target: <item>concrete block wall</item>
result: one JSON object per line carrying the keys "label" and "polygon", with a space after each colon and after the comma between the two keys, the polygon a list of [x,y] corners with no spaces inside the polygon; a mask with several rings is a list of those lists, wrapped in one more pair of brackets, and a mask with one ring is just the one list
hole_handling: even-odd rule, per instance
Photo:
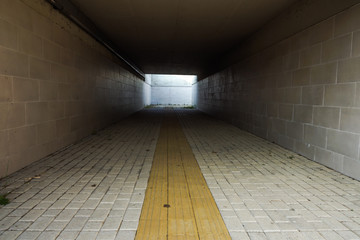
{"label": "concrete block wall", "polygon": [[360,180],[360,157],[359,153],[360,127],[360,4],[355,6],[309,28],[229,67],[196,83],[195,103],[200,110],[228,121],[243,129],[283,146],[322,164]]}
{"label": "concrete block wall", "polygon": [[36,0],[1,0],[0,5],[0,177],[3,177],[27,165],[104,127],[142,108],[147,104],[144,95],[150,91],[150,85],[146,83],[122,67],[123,65],[102,46],[55,10],[44,1]]}
{"label": "concrete block wall", "polygon": [[175,87],[167,86],[160,87],[162,86],[152,86],[151,91],[153,92],[151,93],[152,99],[151,104],[156,105],[192,105],[192,87],[190,86],[179,86]]}
{"label": "concrete block wall", "polygon": [[192,85],[196,80],[196,76],[182,75],[165,75],[149,74],[148,77],[151,82],[151,104],[158,105],[165,105],[169,104],[176,105],[192,105]]}

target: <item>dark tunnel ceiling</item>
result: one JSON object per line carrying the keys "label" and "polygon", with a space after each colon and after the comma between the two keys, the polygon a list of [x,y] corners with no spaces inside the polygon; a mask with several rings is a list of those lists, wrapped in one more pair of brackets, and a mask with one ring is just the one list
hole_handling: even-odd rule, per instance
{"label": "dark tunnel ceiling", "polygon": [[97,25],[118,47],[121,51],[146,73],[179,74],[197,74],[203,71],[208,64],[237,45],[250,34],[254,32],[271,19],[297,0],[160,0],[108,0],[104,1],[94,0],[71,0],[75,5]]}

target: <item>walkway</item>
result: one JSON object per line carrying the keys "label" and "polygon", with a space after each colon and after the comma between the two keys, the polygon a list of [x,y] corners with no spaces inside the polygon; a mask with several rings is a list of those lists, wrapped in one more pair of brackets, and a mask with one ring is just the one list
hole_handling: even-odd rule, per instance
{"label": "walkway", "polygon": [[[212,119],[194,110],[177,110],[186,136],[230,234],[233,239],[360,239],[360,183],[275,145],[238,129],[223,122]],[[12,203],[0,208],[0,239],[114,239],[134,239],[138,225],[164,110],[160,109],[147,109],[48,157],[0,181],[0,194],[10,192],[8,196]]]}

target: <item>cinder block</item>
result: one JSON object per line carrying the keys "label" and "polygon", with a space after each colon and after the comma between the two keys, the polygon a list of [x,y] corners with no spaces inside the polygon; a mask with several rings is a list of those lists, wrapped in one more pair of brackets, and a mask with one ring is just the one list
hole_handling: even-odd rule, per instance
{"label": "cinder block", "polygon": [[315,105],[321,105],[323,104],[324,92],[324,87],[322,86],[308,86],[302,88],[302,104]]}
{"label": "cinder block", "polygon": [[278,104],[274,103],[268,103],[267,106],[267,116],[269,117],[273,117],[277,118],[278,116]]}
{"label": "cinder block", "polygon": [[7,103],[0,103],[0,131],[6,129],[7,129],[7,119],[9,104]]}
{"label": "cinder block", "polygon": [[279,134],[277,143],[281,146],[287,149],[293,150],[294,148],[295,140],[286,136],[280,135]]}
{"label": "cinder block", "polygon": [[49,81],[45,81],[41,80],[40,83],[40,101],[53,100],[57,100],[58,96],[58,83]]}
{"label": "cinder block", "polygon": [[[10,174],[22,168],[39,159],[42,157],[39,153],[37,146],[31,146],[27,148],[19,148],[17,152],[15,152],[8,157],[8,170],[7,174]],[[34,137],[33,136],[32,140],[35,144],[36,142],[35,140],[34,142]]]}
{"label": "cinder block", "polygon": [[70,101],[65,103],[65,116],[67,117],[81,115],[83,112],[82,103],[78,101]]}
{"label": "cinder block", "polygon": [[360,161],[356,159],[352,158],[344,157],[343,168],[343,173],[349,176],[353,177],[358,178],[360,170]]}
{"label": "cinder block", "polygon": [[337,63],[336,62],[332,63],[315,66],[311,68],[311,73],[310,75],[311,79],[311,84],[320,84],[335,83],[336,81],[337,67]]}
{"label": "cinder block", "polygon": [[65,115],[65,106],[64,102],[55,101],[52,101],[48,102],[48,112],[49,120],[54,120],[63,118]]}
{"label": "cinder block", "polygon": [[10,103],[8,106],[7,119],[7,123],[6,128],[13,128],[20,127],[25,125],[25,103]]}
{"label": "cinder block", "polygon": [[50,40],[52,35],[52,31],[53,23],[52,21],[49,21],[49,19],[42,15],[34,12],[32,15],[33,24],[32,28],[34,33],[42,38]]}
{"label": "cinder block", "polygon": [[43,44],[44,50],[44,54],[45,60],[52,62],[59,63],[61,63],[61,47],[58,45],[52,42],[45,40],[44,40]]}
{"label": "cinder block", "polygon": [[320,63],[321,53],[321,44],[317,44],[301,51],[300,54],[300,67],[305,67],[313,65],[318,64]]}
{"label": "cinder block", "polygon": [[354,133],[360,133],[360,109],[348,108],[343,108],[341,111],[341,115],[340,128],[341,130],[348,131]]}
{"label": "cinder block", "polygon": [[347,82],[355,82],[360,80],[360,67],[359,69],[360,63],[360,57],[356,57],[358,58],[353,58],[339,62],[338,73],[338,82],[342,83]]}
{"label": "cinder block", "polygon": [[278,89],[274,89],[274,91],[272,93],[272,101],[279,102],[283,102],[284,100],[284,96],[285,92],[284,88],[276,88]]}
{"label": "cinder block", "polygon": [[61,100],[71,100],[72,98],[72,88],[71,84],[65,84],[61,83],[59,84],[58,85],[58,99]]}
{"label": "cinder block", "polygon": [[347,156],[351,158],[358,158],[359,144],[359,135],[357,135],[352,133],[334,130],[328,129],[327,134],[327,149],[328,149],[337,153]]}
{"label": "cinder block", "polygon": [[29,11],[29,7],[22,2],[20,1],[8,1],[2,0],[0,8],[1,8],[0,13],[3,19],[7,20],[9,22],[13,23],[14,25],[18,25],[26,29],[32,29],[32,24],[31,11]]}
{"label": "cinder block", "polygon": [[19,51],[29,55],[35,56],[41,58],[43,55],[42,39],[31,32],[27,30],[23,29],[22,28],[19,32]]}
{"label": "cinder block", "polygon": [[339,124],[340,108],[332,107],[314,107],[314,117],[313,121],[314,125],[318,125],[320,126],[332,128],[337,129],[339,128]]}
{"label": "cinder block", "polygon": [[349,33],[360,28],[358,22],[359,24],[360,18],[360,7],[359,5],[355,5],[355,6],[335,16],[335,20],[334,33],[335,36],[343,35],[344,34]]}
{"label": "cinder block", "polygon": [[276,86],[279,87],[291,87],[292,83],[292,73],[290,72],[286,72],[288,73],[282,73],[275,76],[276,80]]}
{"label": "cinder block", "polygon": [[65,30],[58,26],[54,25],[52,28],[52,41],[57,44],[66,48],[69,48],[71,45],[71,35]]}
{"label": "cinder block", "polygon": [[343,172],[343,168],[344,156],[325,149],[316,147],[315,150],[315,156],[314,160],[319,163],[329,167],[338,171]]}
{"label": "cinder block", "polygon": [[[66,66],[73,66],[74,62],[73,52],[67,49],[63,49],[63,51],[61,51],[61,64],[65,65]],[[94,74],[97,75],[99,74]]]}
{"label": "cinder block", "polygon": [[283,62],[284,69],[285,71],[289,71],[297,69],[299,66],[300,59],[300,55],[299,52],[293,52],[289,54],[288,54],[283,57]]}
{"label": "cinder block", "polygon": [[310,46],[317,43],[323,42],[332,38],[333,36],[334,22],[334,18],[330,18],[330,19],[323,21],[320,23],[313,26],[309,29],[309,44]]}
{"label": "cinder block", "polygon": [[8,155],[9,140],[8,135],[8,131],[0,131],[0,159],[6,160],[3,158]]}
{"label": "cinder block", "polygon": [[322,53],[322,57],[321,58],[322,62],[327,62],[346,58],[350,56],[351,50],[351,35],[349,34],[344,36],[343,36],[330,40],[327,41],[323,43]]}
{"label": "cinder block", "polygon": [[50,63],[46,61],[41,60],[36,58],[30,58],[30,77],[33,78],[38,79],[45,80],[49,81],[51,78],[51,72]]}
{"label": "cinder block", "polygon": [[0,76],[0,102],[9,102],[13,100],[13,96],[12,81],[12,77],[4,76]]}
{"label": "cinder block", "polygon": [[358,31],[353,33],[352,50],[352,56],[355,57],[360,56],[360,31]]}
{"label": "cinder block", "polygon": [[326,130],[325,128],[308,125],[305,125],[304,128],[304,142],[312,145],[321,147],[325,148],[326,146]]}
{"label": "cinder block", "polygon": [[43,122],[48,121],[49,117],[48,104],[47,102],[35,102],[33,103],[27,103],[26,108],[26,123],[29,124],[35,124]]}
{"label": "cinder block", "polygon": [[0,178],[6,177],[5,176],[9,173],[7,172],[8,168],[8,157],[0,157]]}
{"label": "cinder block", "polygon": [[356,88],[355,84],[351,83],[347,84],[327,85],[325,88],[325,94],[324,101],[326,106],[340,106],[349,107],[354,106],[355,96],[355,92]]}
{"label": "cinder block", "polygon": [[78,117],[74,117],[70,118],[71,121],[70,126],[71,132],[81,129],[83,126],[84,128],[84,119],[85,121],[84,117],[80,116],[76,116]]}
{"label": "cinder block", "polygon": [[7,75],[17,76],[20,77],[28,77],[28,56],[24,54],[20,53],[10,50],[2,48],[0,48],[0,74]]}
{"label": "cinder block", "polygon": [[293,86],[300,86],[309,85],[310,83],[310,68],[304,68],[293,72],[293,80],[292,82]]}
{"label": "cinder block", "polygon": [[304,156],[309,159],[314,159],[314,155],[315,151],[314,146],[310,145],[310,144],[299,141],[295,141],[295,152],[299,153],[300,155]]}
{"label": "cinder block", "polygon": [[51,66],[51,80],[55,82],[62,83],[73,83],[73,81],[70,81],[69,78],[68,74],[72,74],[72,73],[69,68],[66,67],[58,64],[52,63]]}
{"label": "cinder block", "polygon": [[286,88],[282,90],[284,90],[283,95],[283,101],[284,103],[299,104],[301,103],[301,87],[294,87],[290,88]]}
{"label": "cinder block", "polygon": [[39,99],[39,84],[37,80],[32,80],[24,78],[19,78],[15,77],[13,80],[14,98],[15,101],[38,101]]}
{"label": "cinder block", "polygon": [[290,104],[279,104],[279,118],[282,119],[287,120],[291,120],[293,119],[294,105]]}
{"label": "cinder block", "polygon": [[291,49],[293,52],[296,51],[301,50],[307,47],[309,43],[309,31],[306,31],[306,30],[297,34],[291,38]]}
{"label": "cinder block", "polygon": [[70,133],[70,119],[66,118],[67,119],[61,119],[56,121],[57,137],[61,137],[66,135]]}
{"label": "cinder block", "polygon": [[292,122],[287,122],[286,129],[286,134],[288,137],[293,138],[297,140],[302,141],[304,137],[304,125],[302,123]]}
{"label": "cinder block", "polygon": [[286,134],[286,121],[278,119],[271,119],[271,131],[274,133],[284,135]]}
{"label": "cinder block", "polygon": [[49,122],[43,123],[37,126],[38,136],[38,144],[44,144],[52,141],[56,139],[57,130],[55,121],[53,121]]}
{"label": "cinder block", "polygon": [[294,110],[294,119],[296,122],[305,123],[312,123],[313,119],[313,108],[312,106],[300,105],[295,105]]}
{"label": "cinder block", "polygon": [[0,46],[5,46],[3,47],[10,48],[16,50],[17,48],[17,41],[18,37],[17,28],[16,26],[8,22],[1,19],[0,20],[0,32],[2,33],[0,36]]}
{"label": "cinder block", "polygon": [[36,141],[35,140],[37,137],[37,130],[36,126],[26,126],[28,127],[23,127],[9,130],[9,153],[12,154],[16,154],[21,152],[31,147],[36,145]]}
{"label": "cinder block", "polygon": [[355,101],[355,105],[356,107],[360,107],[360,83],[356,83],[356,92]]}

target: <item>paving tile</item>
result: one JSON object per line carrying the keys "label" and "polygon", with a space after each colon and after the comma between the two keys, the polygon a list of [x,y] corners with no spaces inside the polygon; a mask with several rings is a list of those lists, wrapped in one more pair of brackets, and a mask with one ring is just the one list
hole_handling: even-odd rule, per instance
{"label": "paving tile", "polygon": [[33,240],[37,238],[41,233],[40,231],[25,231],[16,239],[23,240]]}
{"label": "paving tile", "polygon": [[79,232],[77,231],[63,231],[57,238],[57,240],[71,240],[76,239],[79,234]]}
{"label": "paving tile", "polygon": [[22,232],[23,231],[5,231],[7,232],[3,232],[0,236],[0,240],[13,240],[17,238]]}
{"label": "paving tile", "polygon": [[77,240],[92,240],[96,239],[96,238],[98,234],[98,232],[86,232],[82,231],[76,239]]}
{"label": "paving tile", "polygon": [[97,239],[102,240],[112,240],[116,238],[117,232],[118,231],[100,231],[97,236]]}
{"label": "paving tile", "polygon": [[58,231],[56,230],[60,231],[64,229],[69,222],[70,220],[68,221],[54,221],[49,224],[46,229],[46,230],[53,231]]}
{"label": "paving tile", "polygon": [[52,217],[39,217],[33,224],[29,226],[28,230],[33,231],[44,231],[48,225],[52,222],[54,218]]}
{"label": "paving tile", "polygon": [[118,233],[116,237],[116,240],[131,240],[135,238],[136,232],[135,230],[121,230],[119,231],[118,232]]}
{"label": "paving tile", "polygon": [[60,231],[44,231],[38,236],[37,240],[53,240],[57,238],[57,237],[60,233]]}
{"label": "paving tile", "polygon": [[[181,122],[185,133],[225,222],[233,239],[360,239],[360,183],[325,167],[223,122],[215,120],[194,110],[176,110]],[[29,166],[5,178],[0,180],[0,192],[12,192],[8,196],[12,199],[9,205],[0,207],[0,239],[10,240],[19,237],[26,239],[97,239],[134,239],[146,188],[161,121],[159,117],[162,110],[149,108],[141,113],[145,118],[131,117]],[[41,173],[41,179],[34,178],[25,183],[23,179],[28,179]]]}

